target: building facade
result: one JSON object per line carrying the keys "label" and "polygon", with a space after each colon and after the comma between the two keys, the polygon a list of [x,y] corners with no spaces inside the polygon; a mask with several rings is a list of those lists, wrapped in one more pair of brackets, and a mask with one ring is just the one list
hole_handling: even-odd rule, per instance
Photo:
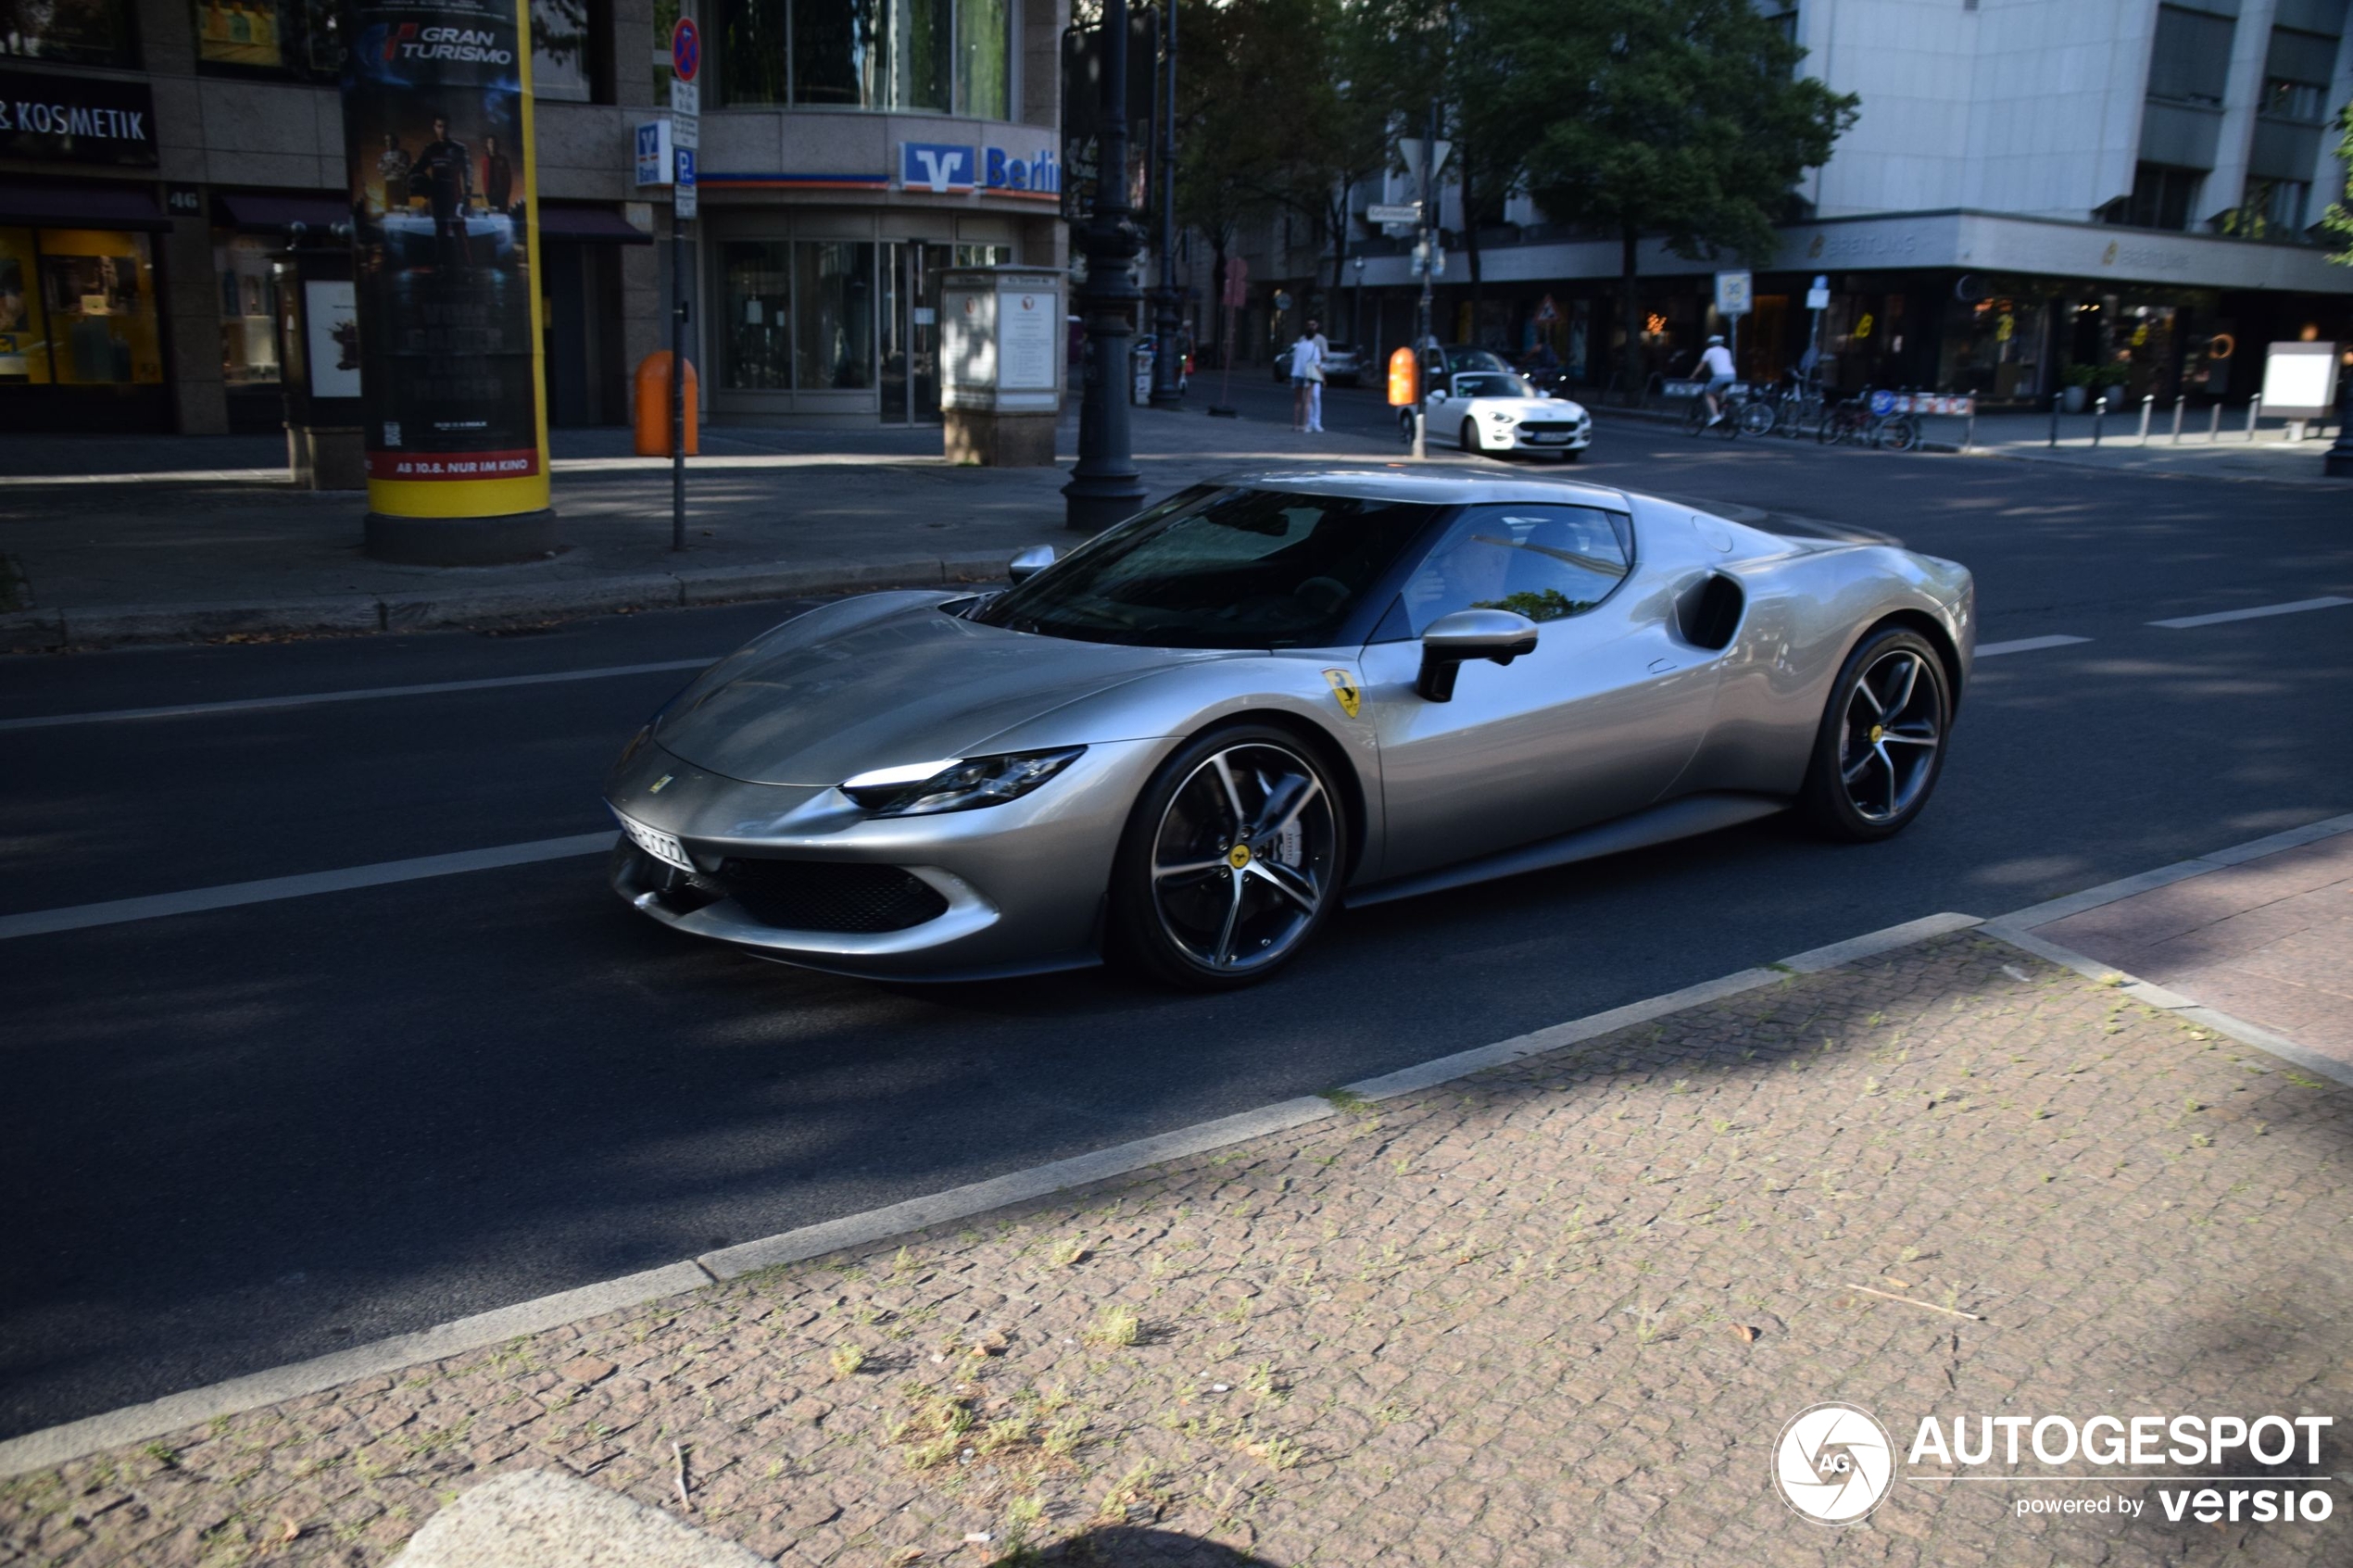
{"label": "building facade", "polygon": [[[2353,340],[2353,269],[2329,264],[2315,225],[2347,179],[2331,120],[2353,94],[2348,0],[1757,0],[1808,52],[1801,69],[1861,99],[1860,119],[1795,194],[1807,217],[1784,225],[1774,256],[1693,262],[1647,244],[1639,258],[1648,364],[1680,373],[1716,330],[1710,273],[1743,262],[1755,270],[1755,312],[1740,325],[1743,371],[1776,375],[1819,336],[1827,377],[1843,390],[1894,386],[1975,393],[1993,402],[2033,403],[2086,376],[2168,403],[2176,394],[2242,401],[2256,390],[2269,340]],[[1479,235],[1476,290],[1459,203],[1450,195],[1438,332],[1517,355],[1546,344],[1578,384],[1609,386],[1625,359],[1617,241],[1553,223],[1524,198]],[[1409,340],[1417,289],[1403,241],[1356,224],[1345,287],[1332,295],[1328,249],[1316,284],[1312,258],[1273,245],[1252,258],[1254,276],[1328,296],[1326,312],[1376,350]],[[1831,302],[1818,324],[1805,301],[1814,278],[1827,278]],[[1354,205],[1408,195],[1365,188]]]}
{"label": "building facade", "polygon": [[[15,8],[0,30],[0,414],[14,430],[214,433],[278,429],[294,343],[293,278],[329,275],[348,248],[349,194],[338,79],[346,42],[336,0],[56,0]],[[902,421],[937,417],[932,294],[941,267],[981,259],[1060,265],[1057,56],[1063,0],[699,0],[684,7],[703,31],[702,204],[684,293],[696,301],[692,345],[710,415],[758,422]],[[540,256],[535,260],[551,425],[627,423],[633,368],[668,336],[670,191],[635,185],[635,128],[667,112],[673,0],[531,0]]]}

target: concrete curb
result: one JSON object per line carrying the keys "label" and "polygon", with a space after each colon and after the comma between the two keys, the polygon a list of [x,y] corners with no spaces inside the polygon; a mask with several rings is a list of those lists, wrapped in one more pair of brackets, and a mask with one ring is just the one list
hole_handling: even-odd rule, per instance
{"label": "concrete curb", "polygon": [[1403,1095],[1772,984],[1788,974],[1816,972],[1977,923],[1976,917],[1942,913],[1538,1031],[1309,1097],[1302,1097],[897,1204],[761,1238],[661,1268],[534,1299],[321,1357],[245,1375],[0,1441],[0,1479],[59,1465],[104,1449],[146,1440],[191,1424],[320,1392],[345,1383],[692,1291],[709,1284],[880,1241],[1344,1114],[1351,1105]]}
{"label": "concrete curb", "polygon": [[263,633],[384,633],[547,616],[577,616],[809,596],[894,586],[930,586],[1000,580],[1008,557],[990,556],[912,556],[819,564],[761,563],[542,583],[432,592],[270,600],[51,608],[0,615],[0,651],[40,651]]}

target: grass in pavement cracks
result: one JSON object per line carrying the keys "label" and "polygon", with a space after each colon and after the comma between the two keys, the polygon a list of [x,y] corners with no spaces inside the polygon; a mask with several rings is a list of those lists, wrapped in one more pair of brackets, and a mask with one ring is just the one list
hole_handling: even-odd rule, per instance
{"label": "grass in pavement cracks", "polygon": [[2353,1288],[2352,1095],[1977,934],[1959,934],[1847,968],[1788,980],[1340,1117],[850,1256],[798,1265],[190,1430],[0,1485],[0,1540],[32,1562],[68,1563],[384,1562],[431,1512],[495,1472],[564,1468],[656,1506],[675,1506],[673,1442],[687,1451],[697,1523],[765,1553],[840,1564],[1051,1555],[1106,1529],[1151,1525],[1276,1561],[1637,1563],[1789,1556],[1934,1562],[1936,1540],[1983,1540],[1998,1561],[2103,1553],[2112,1565],[2353,1558],[2347,1512],[2296,1532],[2168,1535],[2155,1525],[2011,1519],[1996,1488],[1901,1487],[1859,1532],[1812,1532],[1770,1494],[1756,1455],[1795,1411],[1828,1398],[1856,1400],[1894,1426],[2026,1397],[2040,1410],[2335,1407],[2353,1387],[2353,1329],[2336,1307]]}

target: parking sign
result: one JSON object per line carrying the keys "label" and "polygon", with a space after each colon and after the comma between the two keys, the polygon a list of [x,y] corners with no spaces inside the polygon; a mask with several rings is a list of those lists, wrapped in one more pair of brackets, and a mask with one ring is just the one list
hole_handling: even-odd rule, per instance
{"label": "parking sign", "polygon": [[1753,308],[1753,277],[1750,271],[1744,270],[1720,271],[1715,274],[1716,306],[1719,314],[1730,317],[1749,314]]}

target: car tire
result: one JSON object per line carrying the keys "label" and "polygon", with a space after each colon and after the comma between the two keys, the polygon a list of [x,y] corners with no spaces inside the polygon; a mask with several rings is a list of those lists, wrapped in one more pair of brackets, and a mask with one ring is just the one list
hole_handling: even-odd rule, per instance
{"label": "car tire", "polygon": [[1256,984],[1289,964],[1307,946],[1340,902],[1349,853],[1348,819],[1320,750],[1286,728],[1249,723],[1217,727],[1189,741],[1162,764],[1138,797],[1115,855],[1109,892],[1106,955],[1122,967],[1179,988],[1217,992]]}
{"label": "car tire", "polygon": [[1466,453],[1479,454],[1484,452],[1474,420],[1466,418],[1461,427],[1458,438],[1459,448]]}
{"label": "car tire", "polygon": [[1903,831],[1924,809],[1939,779],[1954,711],[1948,674],[1938,653],[1923,635],[1902,627],[1885,627],[1866,637],[1849,656],[1832,684],[1797,804],[1809,826],[1826,837],[1843,842],[1873,842]]}

